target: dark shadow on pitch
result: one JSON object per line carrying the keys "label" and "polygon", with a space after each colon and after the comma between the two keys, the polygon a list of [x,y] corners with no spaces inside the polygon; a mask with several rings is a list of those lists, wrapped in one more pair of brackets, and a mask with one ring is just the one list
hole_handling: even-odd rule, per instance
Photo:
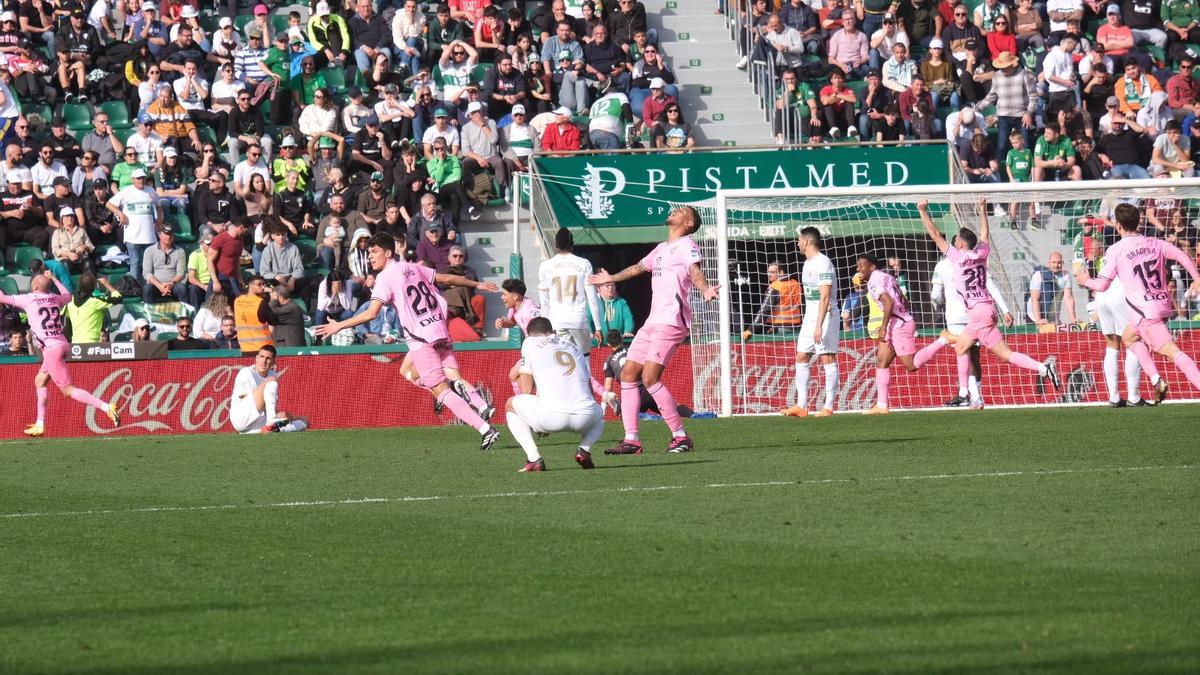
{"label": "dark shadow on pitch", "polygon": [[675,466],[693,464],[715,463],[721,461],[717,459],[694,459],[689,460],[670,462],[654,462],[630,464],[618,465],[597,465],[594,469],[619,469],[642,468],[664,466]]}

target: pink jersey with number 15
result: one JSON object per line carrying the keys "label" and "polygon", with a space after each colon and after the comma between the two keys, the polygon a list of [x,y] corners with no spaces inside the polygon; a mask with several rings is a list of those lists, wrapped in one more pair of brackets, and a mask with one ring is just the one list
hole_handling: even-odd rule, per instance
{"label": "pink jersey with number 15", "polygon": [[961,297],[967,310],[983,305],[993,305],[994,302],[987,288],[987,262],[990,251],[989,243],[980,241],[974,249],[960,250],[952,245],[948,247],[945,253],[946,258],[952,265],[951,283],[955,292]]}
{"label": "pink jersey with number 15", "polygon": [[690,272],[692,264],[700,263],[701,257],[700,250],[691,237],[687,236],[671,241],[661,243],[640,261],[641,266],[652,274],[651,310],[644,325],[682,328],[686,330],[690,327],[691,313],[689,294],[692,287]]}
{"label": "pink jersey with number 15", "polygon": [[1123,283],[1126,302],[1142,317],[1152,319],[1166,319],[1173,315],[1174,309],[1170,293],[1167,287],[1168,278],[1165,272],[1164,259],[1171,259],[1182,264],[1194,280],[1198,277],[1196,267],[1181,250],[1168,242],[1139,235],[1123,237],[1106,251],[1104,264],[1098,276],[1110,280],[1118,278]]}
{"label": "pink jersey with number 15", "polygon": [[377,276],[371,299],[392,305],[395,309],[407,343],[410,349],[418,349],[422,346],[449,339],[446,301],[439,293],[435,283],[435,270],[421,265],[393,259]]}

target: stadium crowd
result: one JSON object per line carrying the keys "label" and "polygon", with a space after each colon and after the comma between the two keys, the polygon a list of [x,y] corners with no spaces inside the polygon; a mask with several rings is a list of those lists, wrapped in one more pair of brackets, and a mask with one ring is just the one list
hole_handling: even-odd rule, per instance
{"label": "stadium crowd", "polygon": [[[181,0],[25,0],[4,3],[0,21],[0,115],[4,155],[0,162],[0,243],[5,273],[30,274],[30,263],[47,267],[64,279],[85,275],[88,292],[110,299],[95,278],[112,278],[120,293],[148,304],[184,302],[192,307],[232,305],[252,274],[264,277],[276,303],[279,288],[317,320],[353,311],[373,283],[364,252],[367,237],[382,230],[405,242],[408,254],[441,271],[469,272],[463,238],[486,205],[499,206],[509,198],[513,175],[527,170],[531,153],[643,145],[677,152],[696,143],[676,101],[677,88],[640,1],[587,2],[572,16],[562,0],[518,1],[458,0],[436,5],[409,0],[351,0],[280,6],[270,1],[244,5]],[[451,304],[477,339],[483,327],[479,299],[452,296]],[[194,334],[211,343],[223,316],[214,314]],[[377,332],[361,331],[357,339],[395,340],[385,325]]]}

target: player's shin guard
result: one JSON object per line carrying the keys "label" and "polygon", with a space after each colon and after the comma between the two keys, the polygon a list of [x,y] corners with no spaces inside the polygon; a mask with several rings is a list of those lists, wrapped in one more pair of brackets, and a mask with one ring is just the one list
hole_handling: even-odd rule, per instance
{"label": "player's shin guard", "polygon": [[1152,384],[1156,384],[1161,378],[1155,363],[1148,347],[1143,340],[1137,340],[1128,346],[1128,350],[1134,354],[1144,373],[1149,377]]}
{"label": "player's shin guard", "polygon": [[888,394],[890,385],[891,373],[890,368],[876,368],[877,401],[876,405],[881,408],[888,408]]}
{"label": "player's shin guard", "polygon": [[957,376],[959,385],[960,397],[967,392],[971,366],[969,353],[957,354],[956,360]]}
{"label": "player's shin guard", "polygon": [[684,435],[683,426],[675,401],[664,383],[660,381],[648,388],[648,392],[658,406],[661,416],[673,435]]}
{"label": "player's shin guard", "polygon": [[943,347],[947,344],[943,338],[939,338],[917,352],[913,360],[915,367],[920,368],[931,359]]}
{"label": "player's shin guard", "polygon": [[621,382],[621,413],[625,434],[625,440],[632,441],[639,441],[638,427],[639,421],[638,415],[641,405],[640,382]]}
{"label": "player's shin guard", "polygon": [[1019,352],[1012,352],[1009,359],[1009,363],[1013,365],[1021,368],[1038,372],[1043,375],[1043,365],[1026,354]]}
{"label": "player's shin guard", "polygon": [[84,404],[93,406],[101,410],[105,410],[108,406],[108,404],[95,396],[91,393],[79,387],[74,387],[69,397],[76,401]]}
{"label": "player's shin guard", "polygon": [[1103,362],[1103,368],[1105,383],[1109,402],[1116,403],[1119,399],[1118,364],[1119,360],[1119,350],[1108,346],[1105,351]]}
{"label": "player's shin guard", "polygon": [[797,407],[807,410],[808,406],[809,382],[811,371],[811,364],[807,363],[797,363],[796,372]]}
{"label": "player's shin guard", "polygon": [[517,413],[511,413],[506,416],[506,419],[510,432],[520,445],[527,456],[528,462],[535,462],[541,457],[533,437],[531,427]]}
{"label": "player's shin guard", "polygon": [[44,425],[49,397],[49,391],[47,387],[36,387],[37,409],[37,425]]}
{"label": "player's shin guard", "polygon": [[1181,350],[1176,353],[1174,359],[1174,363],[1177,368],[1183,372],[1194,388],[1200,391],[1200,371],[1193,359]]}
{"label": "player's shin guard", "polygon": [[1139,388],[1142,369],[1136,355],[1127,349],[1124,367],[1124,372],[1126,384],[1127,400],[1131,403],[1136,403],[1142,399]]}
{"label": "player's shin guard", "polygon": [[825,376],[825,396],[824,409],[829,410],[833,410],[839,387],[839,377],[838,364],[835,362],[830,364],[826,364],[823,369]]}
{"label": "player's shin guard", "polygon": [[446,389],[436,399],[453,413],[457,418],[481,433],[485,432],[491,427],[465,400],[452,390]]}

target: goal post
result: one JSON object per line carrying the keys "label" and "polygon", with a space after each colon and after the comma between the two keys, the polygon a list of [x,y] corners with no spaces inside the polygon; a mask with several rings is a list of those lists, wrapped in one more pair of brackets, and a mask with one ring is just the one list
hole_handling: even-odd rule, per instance
{"label": "goal post", "polygon": [[[698,407],[724,416],[774,412],[794,403],[796,316],[762,311],[769,284],[768,266],[783,285],[798,282],[804,261],[795,244],[799,230],[812,225],[822,232],[824,252],[833,260],[838,298],[834,317],[843,322],[838,366],[840,382],[836,410],[862,410],[874,402],[875,342],[869,337],[873,305],[852,282],[856,257],[866,252],[881,257],[884,269],[900,277],[918,328],[918,348],[936,339],[946,325],[944,310],[945,288],[934,284],[933,273],[941,256],[924,231],[915,205],[923,199],[948,240],[963,226],[978,232],[981,215],[977,199],[986,198],[991,237],[990,275],[1014,325],[1002,328],[1011,347],[1040,359],[1056,356],[1065,386],[1057,392],[1031,375],[983,353],[979,374],[989,405],[1020,406],[1099,403],[1109,400],[1103,370],[1105,346],[1091,294],[1072,280],[1076,266],[1097,270],[1106,246],[1117,239],[1111,210],[1123,200],[1141,207],[1145,233],[1171,239],[1195,257],[1197,223],[1200,219],[1200,178],[1062,183],[968,184],[779,190],[719,190],[708,200],[690,203],[701,213],[702,227],[695,237],[703,252],[705,275],[722,288],[718,303],[705,303],[693,292],[692,358],[694,399]],[[893,364],[892,399],[894,409],[940,409],[957,394],[957,369],[951,348],[944,349],[922,370],[907,374],[897,361]],[[1197,352],[1200,328],[1200,301],[1188,295],[1186,273],[1173,268],[1171,281],[1179,313],[1171,328],[1187,352]],[[1180,398],[1197,396],[1169,363],[1159,357],[1159,368]],[[823,386],[821,368],[813,366],[810,387]],[[1149,383],[1142,378],[1141,394],[1149,395]],[[822,392],[813,388],[809,400],[819,400]],[[1121,399],[1127,390],[1121,375]]]}

